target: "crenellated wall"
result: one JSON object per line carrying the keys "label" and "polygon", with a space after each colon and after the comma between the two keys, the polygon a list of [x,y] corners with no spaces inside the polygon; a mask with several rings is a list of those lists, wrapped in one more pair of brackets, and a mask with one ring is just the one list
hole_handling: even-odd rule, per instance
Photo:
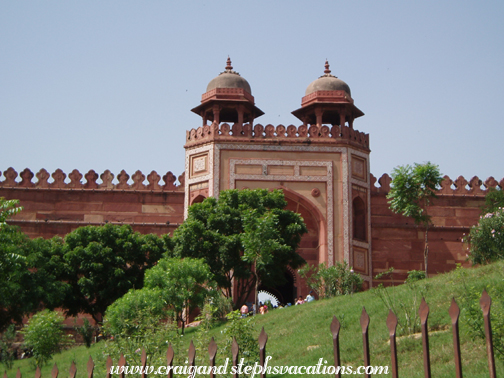
{"label": "crenellated wall", "polygon": [[282,125],[274,126],[270,124],[265,126],[258,124],[252,126],[248,124],[241,125],[236,123],[231,126],[227,123],[215,124],[202,126],[186,132],[186,147],[208,142],[212,140],[230,141],[244,139],[251,142],[255,139],[261,139],[274,138],[277,140],[305,143],[307,138],[312,142],[317,142],[326,143],[331,140],[349,144],[360,148],[369,149],[369,135],[347,126],[334,125],[330,127],[325,125],[319,126],[314,125],[308,126],[302,125],[298,127],[291,125],[286,127]]}
{"label": "crenellated wall", "polygon": [[[47,238],[57,235],[63,236],[77,227],[88,225],[98,225],[106,223],[121,224],[131,224],[137,232],[158,234],[171,233],[183,222],[185,174],[178,176],[179,185],[176,184],[176,177],[170,171],[164,175],[162,184],[160,175],[153,171],[147,177],[139,170],[130,177],[124,170],[116,177],[108,170],[99,175],[92,169],[84,175],[74,169],[68,176],[59,169],[50,174],[43,168],[35,176],[28,168],[18,174],[12,167],[0,174],[0,196],[9,199],[19,199],[24,210],[12,219],[10,223],[18,225],[31,237],[41,236]],[[467,181],[462,175],[455,180],[445,176],[438,194],[427,212],[432,216],[433,225],[429,232],[429,274],[435,274],[453,269],[456,263],[466,263],[467,246],[460,240],[479,219],[485,196],[490,187],[504,189],[504,178],[499,182],[491,177],[482,182],[477,176]],[[390,211],[386,196],[390,189],[391,178],[385,174],[378,179],[370,174],[372,261],[372,275],[375,276],[391,267],[395,269],[392,279],[374,280],[373,285],[381,283],[402,283],[410,269],[423,270],[423,251],[424,231],[415,225],[411,219]]]}
{"label": "crenellated wall", "polygon": [[[429,275],[448,271],[453,269],[457,263],[467,264],[467,247],[462,241],[463,236],[478,222],[485,200],[485,196],[490,188],[497,188],[504,189],[504,178],[499,182],[492,177],[485,180],[484,185],[478,177],[474,177],[468,181],[462,176],[453,181],[445,175],[437,197],[428,209],[428,214],[432,216],[433,227],[429,229],[429,248],[428,265]],[[390,210],[386,196],[390,189],[391,178],[385,173],[378,181],[379,187],[375,186],[376,178],[371,174],[371,219],[372,241],[372,261],[373,277],[393,266],[395,270],[391,280],[395,283],[403,283],[409,270],[424,270],[423,256],[424,240],[424,231],[415,225],[411,219],[394,213]],[[373,285],[383,282],[387,284],[391,283],[390,277],[382,280],[374,280]]]}
{"label": "crenellated wall", "polygon": [[[43,168],[35,175],[27,168],[19,174],[12,168],[8,168],[0,178],[0,196],[9,199],[19,199],[24,210],[13,218],[10,223],[18,225],[31,237],[41,236],[47,238],[57,235],[63,236],[76,228],[86,225],[98,225],[106,223],[119,224],[131,224],[135,230],[140,232],[161,234],[170,233],[183,222],[184,191],[184,173],[178,177],[180,185],[176,185],[177,177],[168,171],[162,178],[164,183],[160,184],[161,176],[153,171],[147,177],[140,171],[136,171],[131,178],[123,169],[114,182],[114,175],[108,170],[99,175],[92,169],[84,175],[74,169],[68,176],[59,168],[51,175]],[[33,182],[34,175],[38,181]]]}

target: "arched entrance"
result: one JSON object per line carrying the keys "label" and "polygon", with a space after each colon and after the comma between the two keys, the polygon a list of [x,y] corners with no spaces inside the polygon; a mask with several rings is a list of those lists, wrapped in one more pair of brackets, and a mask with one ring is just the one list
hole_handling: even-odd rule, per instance
{"label": "arched entrance", "polygon": [[[306,260],[307,264],[316,265],[328,261],[327,240],[327,224],[322,214],[309,200],[290,189],[282,187],[283,192],[288,204],[287,209],[300,214],[303,218],[309,232],[303,235],[297,252]],[[305,280],[298,275],[297,271],[291,271],[295,284],[293,292],[293,298],[300,296],[306,297],[310,290],[306,284]]]}
{"label": "arched entrance", "polygon": [[285,283],[273,287],[262,285],[261,284],[258,288],[259,291],[263,290],[268,292],[274,295],[279,300],[281,304],[285,305],[289,303],[294,304],[296,300],[294,300],[297,295],[297,287],[295,286],[296,280],[294,273],[290,268],[284,274],[285,279]]}

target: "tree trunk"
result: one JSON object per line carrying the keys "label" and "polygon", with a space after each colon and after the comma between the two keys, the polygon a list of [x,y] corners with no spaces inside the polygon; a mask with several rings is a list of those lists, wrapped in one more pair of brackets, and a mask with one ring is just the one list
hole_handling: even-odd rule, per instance
{"label": "tree trunk", "polygon": [[255,305],[256,313],[259,311],[258,306],[258,285],[259,281],[257,271],[257,267],[256,269],[257,264],[258,263],[254,262],[254,272],[256,280],[255,281],[255,295],[254,299]]}

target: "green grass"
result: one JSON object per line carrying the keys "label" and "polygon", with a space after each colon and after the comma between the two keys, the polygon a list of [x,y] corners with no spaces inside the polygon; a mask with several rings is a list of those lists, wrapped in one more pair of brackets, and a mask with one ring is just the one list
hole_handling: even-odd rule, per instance
{"label": "green grass", "polygon": [[[360,323],[361,312],[364,305],[371,319],[369,329],[369,339],[372,365],[390,365],[389,333],[386,324],[388,308],[376,294],[375,289],[363,293],[313,302],[299,306],[275,310],[263,316],[256,316],[254,323],[254,332],[258,335],[263,326],[268,335],[267,354],[273,357],[270,365],[315,365],[321,357],[330,364],[333,360],[332,339],[329,326],[335,314],[342,324],[340,335],[341,365],[351,365],[355,367],[363,365],[362,338]],[[455,376],[451,323],[448,312],[452,297],[459,298],[464,295],[464,284],[472,287],[480,292],[486,287],[492,287],[504,279],[504,261],[491,265],[444,274],[418,283],[418,291],[422,291],[430,308],[429,322],[430,338],[430,357],[433,377],[451,377]],[[478,378],[489,377],[485,343],[484,339],[471,339],[468,330],[468,325],[461,322],[460,327],[463,373],[465,377]],[[400,376],[409,378],[424,377],[423,365],[422,342],[419,338],[405,336],[398,340],[398,356]],[[74,348],[55,356],[52,362],[42,370],[42,377],[50,377],[50,371],[55,362],[60,369],[60,377],[66,376],[72,359],[76,361],[79,378],[85,376],[85,367],[90,354],[95,359],[102,354],[102,343],[98,343],[90,349],[83,347]],[[387,291],[397,307],[401,302],[407,308],[412,308],[415,293],[405,285],[387,288]],[[24,378],[34,377],[34,371],[27,360],[16,361],[14,369],[8,372],[8,377],[13,378],[19,366]],[[210,331],[207,338],[214,337],[218,345],[223,345],[224,341],[221,331],[225,325],[220,325]],[[188,328],[184,337],[186,349],[191,338],[195,336],[195,328]],[[504,363],[496,358],[497,371],[504,371]],[[101,369],[95,371],[95,377],[105,376],[105,372]]]}

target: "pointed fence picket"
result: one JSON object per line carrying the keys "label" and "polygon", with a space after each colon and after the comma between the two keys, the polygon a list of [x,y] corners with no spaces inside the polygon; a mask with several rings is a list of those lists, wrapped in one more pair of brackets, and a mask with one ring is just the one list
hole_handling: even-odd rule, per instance
{"label": "pointed fence picket", "polygon": [[[489,378],[497,378],[496,373],[490,317],[491,299],[487,292],[483,291],[480,301],[480,305],[483,315],[489,372]],[[448,312],[452,322],[455,378],[463,378],[462,371],[459,330],[459,323],[460,308],[453,298]],[[428,323],[429,307],[423,297],[419,310],[421,325],[424,368],[424,377],[431,378],[431,373]],[[396,336],[398,321],[397,316],[390,309],[386,322],[389,332],[391,356],[391,372],[393,378],[399,378]],[[364,366],[371,366],[369,343],[369,330],[370,318],[363,306],[360,322],[363,340],[363,360]],[[338,319],[334,316],[330,325],[331,332],[333,339],[334,367],[341,366],[339,338],[341,325]],[[125,378],[124,367],[128,365],[122,353],[117,363],[120,374],[111,374],[111,367],[115,366],[109,355],[106,362],[106,378],[117,378]],[[268,336],[263,327],[258,339],[260,365],[264,366],[266,359],[266,347]],[[217,350],[217,345],[213,337],[208,346],[209,366],[214,367]],[[234,337],[231,348],[233,368],[238,366],[239,345]],[[191,339],[188,354],[188,366],[195,366],[196,349]],[[174,351],[170,343],[166,353],[166,366],[173,366]],[[87,365],[87,378],[93,378],[94,372],[94,362],[90,356]],[[75,378],[77,371],[76,365],[73,361],[69,370],[69,378]],[[147,364],[147,353],[142,349],[141,365],[144,369]],[[59,370],[55,363],[51,372],[51,378],[58,378]],[[33,378],[42,378],[41,370],[38,365]],[[167,374],[167,378],[173,378],[173,371],[171,368]],[[23,378],[18,367],[15,378]],[[341,378],[341,373],[336,369],[335,378]],[[147,378],[147,374],[143,368],[142,378]],[[266,378],[266,372],[261,372],[261,378]],[[238,373],[234,373],[232,378],[239,378]],[[2,378],[8,378],[6,371]],[[367,372],[364,377],[372,377]],[[211,373],[210,377],[214,378],[215,374]]]}

